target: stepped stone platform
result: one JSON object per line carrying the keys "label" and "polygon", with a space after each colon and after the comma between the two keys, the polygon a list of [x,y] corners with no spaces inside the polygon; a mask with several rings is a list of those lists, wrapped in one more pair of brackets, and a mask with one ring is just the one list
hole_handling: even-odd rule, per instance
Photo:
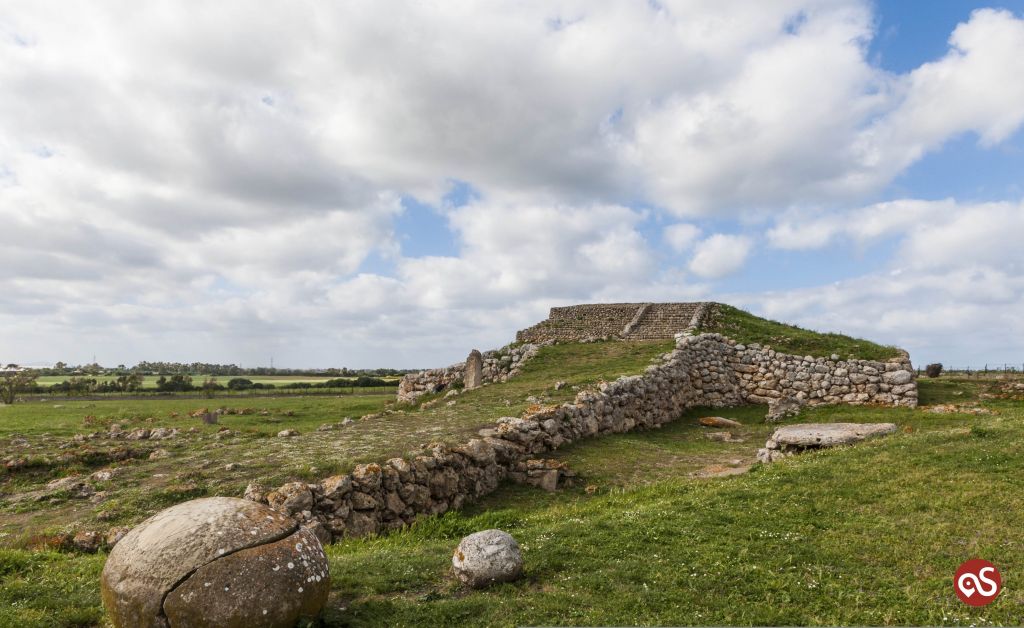
{"label": "stepped stone platform", "polygon": [[551,308],[549,318],[529,328],[517,332],[517,341],[533,343],[553,342],[568,342],[615,338],[633,340],[669,339],[686,329],[698,326],[705,308],[702,302],[688,303],[638,303],[586,304]]}

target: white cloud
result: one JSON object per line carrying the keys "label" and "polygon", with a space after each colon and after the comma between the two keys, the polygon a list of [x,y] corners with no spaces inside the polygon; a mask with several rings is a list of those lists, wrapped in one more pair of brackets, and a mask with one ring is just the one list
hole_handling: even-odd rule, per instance
{"label": "white cloud", "polygon": [[696,246],[695,253],[689,264],[689,269],[699,276],[707,278],[720,278],[736,272],[742,268],[751,250],[753,243],[751,239],[745,236],[717,234],[702,241]]}
{"label": "white cloud", "polygon": [[673,251],[677,253],[681,253],[690,249],[701,233],[701,229],[694,225],[685,223],[676,223],[665,227],[662,232],[663,238]]}
{"label": "white cloud", "polygon": [[[657,3],[575,0],[429,4],[388,0],[368,4],[268,3],[216,2],[197,7],[143,7],[121,0],[87,6],[43,0],[5,8],[0,24],[0,277],[0,343],[22,353],[80,351],[107,345],[126,361],[139,351],[219,352],[251,360],[252,343],[277,343],[278,362],[335,363],[351,352],[372,360],[386,340],[418,333],[426,340],[396,349],[406,360],[433,354],[452,327],[474,329],[466,340],[505,339],[512,327],[539,317],[549,305],[574,300],[704,295],[710,289],[679,269],[660,267],[644,237],[661,238],[676,254],[694,251],[688,270],[710,280],[740,270],[754,242],[750,237],[718,235],[696,242],[711,226],[677,223],[652,236],[643,221],[668,215],[727,218],[752,210],[782,214],[767,240],[780,248],[815,248],[844,236],[864,242],[917,229],[900,245],[901,263],[953,266],[957,255],[994,268],[996,254],[975,249],[1004,250],[1016,207],[984,210],[994,229],[955,220],[934,204],[903,200],[858,211],[851,227],[827,208],[854,205],[951,137],[976,132],[985,147],[1004,141],[1024,120],[1022,21],[1008,12],[978,11],[951,35],[949,54],[906,75],[889,75],[866,60],[875,19],[866,0],[776,0],[744,4],[673,0]],[[445,214],[459,248],[434,257],[403,259],[394,230],[403,195],[439,205],[452,180],[469,182],[482,199]],[[820,206],[823,213],[798,215],[790,208]]]}

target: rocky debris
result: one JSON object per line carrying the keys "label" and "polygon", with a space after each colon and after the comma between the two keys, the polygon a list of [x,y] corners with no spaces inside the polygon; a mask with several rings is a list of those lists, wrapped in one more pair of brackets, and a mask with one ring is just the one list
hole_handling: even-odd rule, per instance
{"label": "rocky debris", "polygon": [[463,537],[453,555],[452,561],[454,574],[463,583],[473,588],[483,588],[496,583],[509,582],[519,578],[523,570],[523,561],[519,546],[515,539],[504,531],[493,529],[479,532]]}
{"label": "rocky debris", "polygon": [[128,440],[144,440],[149,438],[151,434],[151,430],[147,428],[138,428],[130,431],[125,437]]}
{"label": "rocky debris", "polygon": [[926,375],[930,378],[936,378],[940,376],[944,366],[940,363],[934,363],[932,364],[928,364],[925,369]]}
{"label": "rocky debris", "polygon": [[239,463],[228,463],[223,467],[226,472],[232,472],[241,469],[242,465]]}
{"label": "rocky debris", "polygon": [[776,430],[766,443],[764,448],[759,450],[757,456],[760,462],[772,462],[783,457],[811,449],[825,448],[856,443],[871,437],[894,433],[897,429],[896,425],[891,423],[832,423],[830,424],[801,424],[784,426]]}
{"label": "rocky debris", "polygon": [[104,538],[104,541],[107,548],[113,548],[130,531],[130,528],[119,526],[118,527],[114,527],[108,530]]}
{"label": "rocky debris", "polygon": [[95,493],[94,488],[80,476],[70,476],[53,480],[46,484],[44,495],[49,496],[55,493],[66,492],[71,499],[87,499]]}
{"label": "rocky debris", "polygon": [[738,437],[731,433],[726,431],[718,431],[714,432],[709,432],[704,435],[709,440],[720,442],[741,443],[745,442],[743,438]]}
{"label": "rocky debris", "polygon": [[269,491],[267,489],[261,482],[253,481],[248,484],[243,496],[244,499],[260,503],[266,503],[267,495]]}
{"label": "rocky debris", "polygon": [[294,429],[286,429],[278,432],[277,436],[281,438],[287,438],[296,437],[300,435],[298,431]]}
{"label": "rocky debris", "polygon": [[273,508],[291,515],[310,509],[313,504],[313,496],[307,484],[300,482],[291,482],[266,495],[267,503]]}
{"label": "rocky debris", "polygon": [[111,621],[116,628],[143,626],[243,626],[293,626],[303,618],[315,618],[328,598],[330,580],[327,559],[315,534],[265,506],[241,499],[217,497],[194,500],[163,510],[127,533],[113,548],[101,574],[101,593]]}
{"label": "rocky debris", "polygon": [[977,405],[959,404],[939,404],[923,408],[923,410],[929,413],[942,414],[946,414],[957,413],[975,415],[992,415],[996,413],[989,409]]}
{"label": "rocky debris", "polygon": [[795,397],[783,397],[781,398],[774,398],[769,401],[768,408],[768,412],[765,417],[765,421],[771,423],[798,416],[801,412],[805,404],[803,399]]}
{"label": "rocky debris", "polygon": [[569,486],[577,475],[568,468],[567,463],[554,459],[530,459],[519,463],[515,466],[515,470],[509,473],[509,478],[514,481],[537,487],[547,491],[553,492],[562,486]]}
{"label": "rocky debris", "polygon": [[70,543],[71,548],[76,551],[86,553],[94,553],[100,548],[103,543],[103,538],[98,532],[92,531],[79,531],[72,536]]}
{"label": "rocky debris", "polygon": [[743,463],[742,461],[736,460],[727,465],[718,464],[705,467],[691,474],[693,477],[702,478],[713,478],[726,477],[744,474],[750,470],[752,465]]}
{"label": "rocky debris", "polygon": [[98,470],[90,475],[90,480],[97,482],[102,482],[109,481],[124,471],[124,469],[120,467],[115,467],[111,468]]}
{"label": "rocky debris", "polygon": [[554,385],[554,389],[557,391],[564,389],[568,384],[564,381],[558,380]]}
{"label": "rocky debris", "polygon": [[160,427],[152,430],[149,436],[150,440],[160,440],[178,437],[180,431],[176,428],[172,428]]}
{"label": "rocky debris", "polygon": [[738,429],[742,428],[742,424],[737,421],[721,417],[701,417],[698,422],[703,426],[730,429]]}
{"label": "rocky debris", "polygon": [[171,457],[170,452],[165,449],[159,448],[154,450],[149,454],[148,459],[151,460],[158,460],[165,459]]}

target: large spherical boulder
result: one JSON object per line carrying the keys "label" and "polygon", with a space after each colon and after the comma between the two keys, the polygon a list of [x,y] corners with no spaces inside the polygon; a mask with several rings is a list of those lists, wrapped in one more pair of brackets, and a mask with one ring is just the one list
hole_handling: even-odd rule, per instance
{"label": "large spherical boulder", "polygon": [[495,583],[508,582],[516,579],[521,575],[523,568],[523,561],[518,543],[512,536],[501,530],[493,529],[472,534],[462,539],[454,553],[452,561],[455,574],[464,583],[474,588],[481,588]]}
{"label": "large spherical boulder", "polygon": [[196,626],[243,626],[247,628],[293,626],[301,617],[315,617],[325,604],[329,591],[328,561],[316,536],[289,518],[264,505],[242,499],[215,497],[184,502],[160,512],[130,531],[112,550],[101,575],[101,594],[113,624],[119,628]]}

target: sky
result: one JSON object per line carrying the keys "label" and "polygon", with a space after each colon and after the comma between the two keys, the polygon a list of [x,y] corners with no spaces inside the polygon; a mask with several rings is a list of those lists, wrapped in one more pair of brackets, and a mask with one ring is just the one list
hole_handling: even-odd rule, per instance
{"label": "sky", "polygon": [[812,329],[836,331],[905,347],[917,364],[940,361],[949,366],[1024,363],[1024,1],[700,0],[353,1],[179,2],[0,0],[0,362],[129,364],[149,360],[311,367],[430,367],[461,360],[472,348],[498,348],[559,304],[717,300]]}

